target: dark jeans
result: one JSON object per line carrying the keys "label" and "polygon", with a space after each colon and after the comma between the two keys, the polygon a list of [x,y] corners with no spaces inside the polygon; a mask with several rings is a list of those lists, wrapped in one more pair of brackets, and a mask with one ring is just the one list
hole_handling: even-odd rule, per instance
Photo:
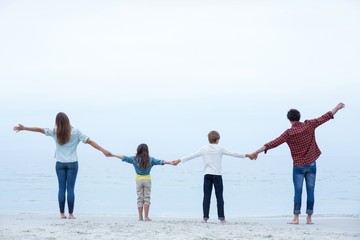
{"label": "dark jeans", "polygon": [[64,163],[60,162],[56,162],[56,172],[58,179],[59,188],[58,195],[58,199],[60,211],[60,213],[64,213],[65,203],[65,193],[67,190],[67,200],[69,213],[71,214],[73,213],[75,198],[74,190],[78,169],[78,162]]}
{"label": "dark jeans", "polygon": [[307,204],[306,213],[310,215],[314,214],[313,213],[314,202],[315,198],[314,195],[316,175],[316,162],[314,162],[310,164],[305,166],[294,166],[293,169],[293,179],[295,195],[294,198],[294,214],[300,214],[301,212],[301,208],[302,192],[303,184],[304,178],[306,183],[307,199]]}
{"label": "dark jeans", "polygon": [[209,217],[210,204],[213,185],[214,185],[215,189],[215,193],[217,201],[217,205],[218,219],[221,220],[225,220],[224,211],[223,189],[223,185],[222,176],[220,175],[216,175],[206,174],[204,177],[204,184],[203,188],[204,192],[203,205],[203,218],[207,220]]}

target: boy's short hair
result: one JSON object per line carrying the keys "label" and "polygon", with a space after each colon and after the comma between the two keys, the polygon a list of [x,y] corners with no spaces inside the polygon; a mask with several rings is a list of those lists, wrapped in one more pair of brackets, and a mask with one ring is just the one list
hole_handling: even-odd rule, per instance
{"label": "boy's short hair", "polygon": [[299,111],[295,109],[290,109],[287,114],[287,117],[289,121],[299,121],[301,116]]}
{"label": "boy's short hair", "polygon": [[214,131],[210,131],[208,135],[209,144],[210,143],[216,143],[216,141],[220,139],[220,134],[216,131],[212,130]]}

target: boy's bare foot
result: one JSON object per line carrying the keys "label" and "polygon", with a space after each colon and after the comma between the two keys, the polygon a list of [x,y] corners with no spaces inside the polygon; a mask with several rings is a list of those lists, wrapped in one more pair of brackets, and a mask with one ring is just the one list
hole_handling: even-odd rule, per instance
{"label": "boy's bare foot", "polygon": [[76,218],[73,214],[69,214],[69,217],[67,218],[72,219],[76,219]]}
{"label": "boy's bare foot", "polygon": [[290,223],[289,221],[288,224],[299,224],[299,215],[295,214],[293,219]]}
{"label": "boy's bare foot", "polygon": [[306,219],[306,224],[314,224],[312,221],[311,216],[312,215],[308,215]]}
{"label": "boy's bare foot", "polygon": [[61,219],[66,219],[67,218],[65,214],[63,213],[59,214],[61,215]]}

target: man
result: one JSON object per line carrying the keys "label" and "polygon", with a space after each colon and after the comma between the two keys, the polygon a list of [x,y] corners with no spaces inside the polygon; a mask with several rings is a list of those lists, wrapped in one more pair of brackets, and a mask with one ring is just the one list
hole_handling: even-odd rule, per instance
{"label": "man", "polygon": [[299,215],[301,212],[301,207],[302,189],[304,178],[306,183],[307,197],[307,209],[306,211],[307,215],[306,224],[312,224],[311,217],[313,213],[315,181],[316,177],[316,161],[321,153],[315,139],[315,129],[322,124],[328,121],[341,109],[345,107],[344,103],[339,103],[335,108],[318,118],[310,120],[306,120],[305,122],[300,122],[300,113],[297,109],[292,109],[288,111],[287,117],[292,126],[277,138],[269,142],[252,154],[252,158],[256,159],[259,153],[266,152],[270,149],[274,148],[286,142],[290,149],[293,162],[293,181],[295,194],[294,199],[294,219],[288,224],[299,224]]}

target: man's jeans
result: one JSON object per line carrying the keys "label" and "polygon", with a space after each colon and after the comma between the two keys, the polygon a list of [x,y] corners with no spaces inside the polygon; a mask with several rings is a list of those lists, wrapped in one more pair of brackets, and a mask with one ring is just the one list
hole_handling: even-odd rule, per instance
{"label": "man's jeans", "polygon": [[218,219],[221,220],[225,220],[224,211],[223,189],[223,185],[222,176],[220,175],[216,175],[206,174],[204,177],[204,184],[203,188],[204,192],[203,205],[203,218],[207,220],[208,218],[209,220],[209,214],[211,197],[213,185],[214,185],[215,189],[215,193],[217,201],[217,205]]}
{"label": "man's jeans", "polygon": [[314,201],[314,194],[316,174],[316,162],[314,162],[310,164],[305,166],[294,166],[293,169],[293,181],[295,194],[294,199],[294,214],[300,214],[301,212],[302,189],[304,178],[306,183],[307,199],[307,204],[306,213],[310,215],[314,214],[313,213]]}
{"label": "man's jeans", "polygon": [[67,190],[67,198],[69,213],[71,214],[73,213],[75,198],[74,190],[78,169],[78,162],[64,163],[60,162],[56,162],[56,171],[58,179],[59,188],[58,195],[58,199],[60,211],[60,213],[64,213],[65,203],[65,193]]}

